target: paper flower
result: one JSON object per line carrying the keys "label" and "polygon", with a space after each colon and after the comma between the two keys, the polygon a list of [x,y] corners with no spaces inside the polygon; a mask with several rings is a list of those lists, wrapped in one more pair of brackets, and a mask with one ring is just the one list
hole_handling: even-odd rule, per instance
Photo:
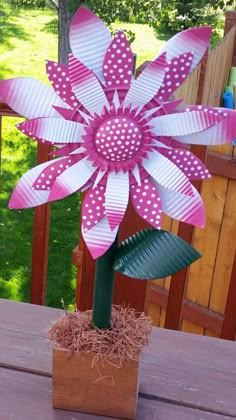
{"label": "paper flower", "polygon": [[235,138],[235,111],[199,106],[179,107],[180,101],[169,99],[202,57],[208,44],[211,31],[209,27],[195,28],[179,33],[168,42],[159,56],[144,69],[136,80],[133,76],[134,56],[124,34],[121,30],[111,40],[111,34],[101,20],[82,6],[72,20],[70,35],[72,54],[69,58],[68,67],[51,61],[47,61],[47,73],[53,89],[36,80],[29,78],[19,78],[0,82],[0,96],[15,110],[30,119],[18,125],[20,131],[38,141],[53,144],[58,148],[54,153],[57,158],[33,168],[21,178],[14,191],[10,201],[10,208],[31,207],[62,198],[77,191],[87,191],[82,207],[82,232],[86,243],[93,257],[97,258],[107,250],[115,239],[119,225],[124,217],[129,199],[139,215],[155,228],[161,228],[162,210],[174,218],[198,226],[204,226],[204,209],[201,197],[190,182],[195,179],[204,179],[210,176],[204,164],[187,149],[186,144],[219,144],[231,141]]}

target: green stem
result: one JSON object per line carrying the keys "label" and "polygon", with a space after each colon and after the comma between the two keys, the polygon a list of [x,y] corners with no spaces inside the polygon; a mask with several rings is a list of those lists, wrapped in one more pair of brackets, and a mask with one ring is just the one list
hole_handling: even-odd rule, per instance
{"label": "green stem", "polygon": [[101,329],[110,328],[111,323],[110,325],[112,306],[114,286],[114,276],[115,272],[113,268],[113,264],[115,255],[118,247],[117,236],[114,242],[105,254],[98,258],[96,262],[95,281],[94,291],[93,306],[93,316],[92,321],[95,326]]}

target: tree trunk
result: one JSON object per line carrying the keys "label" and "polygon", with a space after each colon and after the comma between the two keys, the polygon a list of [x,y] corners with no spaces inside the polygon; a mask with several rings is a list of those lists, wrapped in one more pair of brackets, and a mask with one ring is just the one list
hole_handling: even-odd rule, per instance
{"label": "tree trunk", "polygon": [[58,52],[59,62],[66,64],[68,63],[68,54],[71,52],[69,42],[69,31],[71,20],[73,13],[69,11],[69,4],[70,0],[59,0],[58,5],[58,34],[59,32],[58,39]]}

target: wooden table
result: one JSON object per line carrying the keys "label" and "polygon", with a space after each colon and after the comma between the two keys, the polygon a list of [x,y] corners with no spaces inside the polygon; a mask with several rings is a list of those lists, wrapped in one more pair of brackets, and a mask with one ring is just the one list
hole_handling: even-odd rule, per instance
{"label": "wooden table", "polygon": [[[141,370],[137,420],[215,420],[236,418],[236,342],[232,342],[161,329],[154,328],[152,335],[152,344],[145,349]],[[0,300],[0,420],[83,420],[108,419],[104,417],[59,410],[53,410],[51,406],[51,346],[47,339],[47,329],[54,320],[64,314],[60,310],[4,300]]]}

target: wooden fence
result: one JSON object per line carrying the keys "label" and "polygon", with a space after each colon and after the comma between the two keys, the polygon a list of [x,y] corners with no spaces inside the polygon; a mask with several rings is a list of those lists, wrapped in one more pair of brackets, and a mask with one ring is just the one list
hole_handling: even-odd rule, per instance
{"label": "wooden fence", "polygon": [[[167,219],[165,224],[168,228],[186,238],[202,253],[203,257],[183,273],[179,273],[171,279],[166,279],[161,282],[152,281],[148,311],[154,320],[155,325],[165,326],[169,328],[179,328],[185,331],[216,336],[229,337],[234,338],[236,329],[236,308],[236,273],[235,269],[236,229],[236,167],[235,152],[232,144],[227,145],[211,148],[195,147],[195,154],[202,158],[205,154],[205,161],[208,168],[213,175],[213,179],[197,186],[201,193],[205,204],[207,221],[205,229],[191,228]],[[231,66],[234,62],[234,55],[236,26],[234,26],[217,47],[206,55],[200,65],[192,74],[177,93],[177,97],[182,97],[188,104],[201,103],[211,106],[217,106],[221,105],[222,94],[227,83]],[[166,314],[167,304],[169,309]],[[232,16],[231,12],[228,16]]]}
{"label": "wooden fence", "polygon": [[[165,217],[163,227],[177,233],[184,239],[190,242],[203,254],[203,258],[192,265],[189,269],[185,269],[170,278],[151,282],[127,279],[120,274],[117,274],[114,303],[125,303],[140,310],[146,310],[153,318],[154,324],[169,328],[233,339],[236,331],[236,259],[235,255],[236,241],[236,166],[235,151],[231,145],[214,148],[214,152],[209,148],[194,145],[192,151],[204,161],[213,175],[213,180],[203,182],[195,182],[195,186],[200,190],[206,207],[207,224],[205,229],[197,229]],[[223,90],[227,83],[231,65],[236,64],[235,53],[236,12],[228,12],[225,26],[227,34],[219,45],[212,51],[207,53],[200,64],[177,93],[176,97],[182,97],[187,104],[202,103],[215,106],[220,105]],[[44,304],[45,299],[49,221],[49,205],[44,205],[35,209],[34,222],[31,295],[31,303]],[[78,266],[76,302],[81,310],[91,308],[93,290],[94,264],[81,238],[78,247],[73,251],[72,262]],[[145,221],[141,221],[130,205],[125,221],[120,230],[120,240],[137,230],[146,227]],[[48,146],[38,145],[37,164],[48,159]],[[0,130],[2,115],[17,115],[4,105],[0,103]],[[0,132],[0,151],[1,149],[1,130]]]}

